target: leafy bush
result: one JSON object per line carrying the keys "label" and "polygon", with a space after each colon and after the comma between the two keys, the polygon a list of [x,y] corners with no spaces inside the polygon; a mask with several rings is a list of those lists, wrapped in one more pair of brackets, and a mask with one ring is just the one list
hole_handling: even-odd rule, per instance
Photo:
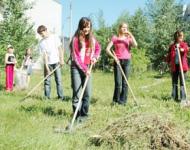
{"label": "leafy bush", "polygon": [[147,71],[148,65],[150,64],[150,60],[146,55],[146,51],[145,49],[133,48],[132,51],[132,59],[131,72],[135,74],[139,74],[143,72]]}

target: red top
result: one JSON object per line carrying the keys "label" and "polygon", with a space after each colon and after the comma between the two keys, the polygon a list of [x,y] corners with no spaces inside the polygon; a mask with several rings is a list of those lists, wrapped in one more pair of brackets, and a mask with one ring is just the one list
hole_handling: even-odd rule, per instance
{"label": "red top", "polygon": [[[183,71],[188,71],[189,67],[188,66],[187,56],[188,50],[189,49],[187,43],[183,42],[180,42],[179,44],[179,48],[181,48],[185,50],[182,52],[180,51],[182,65]],[[174,43],[170,45],[169,49],[169,53],[167,57],[167,60],[171,67],[171,71],[174,72],[176,71],[175,56],[176,58],[176,49],[175,51],[176,47],[176,43]]]}

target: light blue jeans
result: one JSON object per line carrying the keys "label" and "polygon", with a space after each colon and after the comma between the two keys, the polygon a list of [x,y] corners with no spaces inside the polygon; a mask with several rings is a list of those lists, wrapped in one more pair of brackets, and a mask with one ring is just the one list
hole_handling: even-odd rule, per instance
{"label": "light blue jeans", "polygon": [[[54,74],[55,82],[56,82],[56,86],[58,98],[63,98],[63,93],[62,82],[61,75],[61,71],[60,67],[56,69],[53,74]],[[44,91],[45,97],[50,98],[51,90],[51,76],[53,75],[50,75],[44,82]],[[55,64],[49,64],[48,66],[50,70],[51,71],[56,68],[59,64],[57,63]],[[44,78],[46,75],[46,71],[44,66]]]}

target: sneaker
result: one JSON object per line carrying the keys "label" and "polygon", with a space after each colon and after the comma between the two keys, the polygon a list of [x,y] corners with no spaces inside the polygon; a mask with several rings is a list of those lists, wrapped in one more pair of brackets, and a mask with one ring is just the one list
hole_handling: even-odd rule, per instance
{"label": "sneaker", "polygon": [[186,100],[182,100],[180,104],[182,108],[183,107],[190,107],[190,102]]}
{"label": "sneaker", "polygon": [[187,105],[187,101],[185,100],[181,100],[180,104],[182,108],[183,107],[186,107]]}

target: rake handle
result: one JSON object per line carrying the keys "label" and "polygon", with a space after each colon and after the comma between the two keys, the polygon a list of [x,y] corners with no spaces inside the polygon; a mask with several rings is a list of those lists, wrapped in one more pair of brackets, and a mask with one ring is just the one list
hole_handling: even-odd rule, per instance
{"label": "rake handle", "polygon": [[33,91],[35,91],[45,80],[57,70],[60,66],[59,64],[55,69],[52,70],[49,74],[44,77],[46,78],[44,78],[34,87],[33,88],[22,100],[19,101],[21,102],[25,101],[27,97],[31,95]]}
{"label": "rake handle", "polygon": [[[71,131],[75,120],[80,107],[82,101],[83,95],[87,85],[90,75],[91,74],[87,75],[83,86],[81,94],[78,101],[77,107],[74,113],[74,115],[71,122],[70,129]],[[93,66],[93,65],[92,63],[90,66],[89,72],[90,70],[90,74]]]}
{"label": "rake handle", "polygon": [[184,75],[182,63],[181,59],[181,55],[179,50],[179,46],[177,44],[177,50],[178,56],[180,67],[181,74],[182,78],[182,80],[184,87],[186,98],[187,96],[187,92],[185,80]]}
{"label": "rake handle", "polygon": [[[132,89],[131,88],[130,84],[129,83],[123,70],[119,62],[117,61],[116,60],[117,65],[118,65],[123,76],[131,92],[132,96],[134,100],[135,105],[137,105],[137,101]],[[114,57],[116,57],[117,59],[117,57],[114,51],[113,50]]]}

